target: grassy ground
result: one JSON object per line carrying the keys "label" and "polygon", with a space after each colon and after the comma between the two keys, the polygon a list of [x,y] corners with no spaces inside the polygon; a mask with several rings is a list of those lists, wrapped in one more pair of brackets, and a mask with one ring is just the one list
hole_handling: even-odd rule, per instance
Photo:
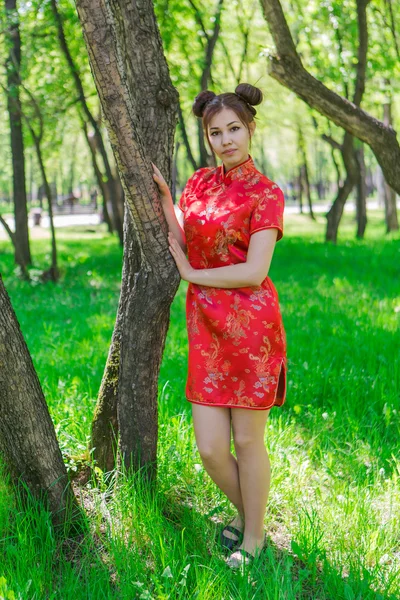
{"label": "grassy ground", "polygon": [[[400,313],[399,265],[400,234],[385,235],[381,212],[371,213],[365,241],[354,241],[354,225],[350,215],[346,215],[337,246],[324,244],[324,217],[313,223],[305,216],[287,216],[284,239],[277,244],[270,274],[278,290],[288,343],[288,394],[284,407],[272,409],[265,436],[272,466],[272,484],[264,523],[270,540],[262,561],[243,576],[227,568],[214,538],[220,523],[235,515],[232,508],[204,471],[194,441],[190,405],[184,397],[187,344],[185,321],[186,282],[182,282],[172,307],[171,322],[159,382],[159,495],[151,499],[137,478],[121,479],[117,490],[111,496],[110,477],[104,475],[100,484],[92,482],[81,489],[93,535],[79,544],[79,552],[70,544],[59,545],[52,536],[48,515],[35,504],[25,513],[7,486],[4,474],[0,481],[0,597],[11,590],[21,599],[189,599],[209,600],[254,599],[385,600],[400,597],[400,459],[399,455],[400,411],[399,323]],[[58,233],[63,278],[57,285],[19,282],[15,277],[9,244],[0,242],[1,270],[45,392],[68,468],[73,470],[88,441],[90,423],[110,341],[118,298],[122,255],[117,243],[100,229],[95,233],[65,229]],[[33,249],[38,268],[49,264],[48,240],[36,240]]]}

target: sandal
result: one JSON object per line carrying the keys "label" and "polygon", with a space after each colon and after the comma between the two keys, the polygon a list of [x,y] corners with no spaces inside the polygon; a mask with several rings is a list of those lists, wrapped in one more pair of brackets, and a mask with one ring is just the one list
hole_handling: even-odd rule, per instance
{"label": "sandal", "polygon": [[259,557],[266,547],[267,537],[264,533],[264,539],[263,546],[257,550],[255,555],[244,549],[237,549],[226,559],[226,563],[229,567],[234,568],[248,566],[253,563],[254,560]]}
{"label": "sandal", "polygon": [[[243,537],[243,532],[237,528],[231,525],[227,525],[221,530],[219,538],[220,543],[223,548],[230,551],[234,549],[236,545],[241,544]],[[224,531],[228,531],[232,533],[237,536],[237,539],[232,538],[224,535]]]}

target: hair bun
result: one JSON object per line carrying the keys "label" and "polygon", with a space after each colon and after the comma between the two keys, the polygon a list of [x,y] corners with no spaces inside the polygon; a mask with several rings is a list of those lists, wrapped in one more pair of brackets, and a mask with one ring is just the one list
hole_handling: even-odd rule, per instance
{"label": "hair bun", "polygon": [[217,96],[213,91],[208,90],[204,90],[198,94],[195,99],[192,106],[192,110],[195,116],[202,118],[206,105]]}
{"label": "hair bun", "polygon": [[263,99],[263,95],[262,91],[258,88],[250,84],[246,83],[240,83],[235,89],[235,93],[251,106],[259,105]]}

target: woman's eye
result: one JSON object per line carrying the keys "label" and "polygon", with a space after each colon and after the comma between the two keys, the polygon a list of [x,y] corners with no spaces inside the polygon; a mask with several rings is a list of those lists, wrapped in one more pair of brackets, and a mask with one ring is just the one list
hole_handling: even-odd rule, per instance
{"label": "woman's eye", "polygon": [[[240,127],[239,126],[235,126],[231,128],[230,131],[232,131],[240,129]],[[215,136],[213,135],[218,134],[221,132],[215,132],[217,131],[213,132],[212,131],[211,136]]]}

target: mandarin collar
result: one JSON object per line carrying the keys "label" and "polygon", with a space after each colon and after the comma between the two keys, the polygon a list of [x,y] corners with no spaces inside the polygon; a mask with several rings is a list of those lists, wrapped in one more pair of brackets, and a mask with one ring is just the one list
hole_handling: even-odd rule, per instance
{"label": "mandarin collar", "polygon": [[238,165],[232,167],[229,171],[225,173],[223,162],[219,168],[219,177],[221,181],[225,184],[229,184],[231,181],[243,178],[247,175],[256,171],[253,159],[250,154],[247,159]]}

